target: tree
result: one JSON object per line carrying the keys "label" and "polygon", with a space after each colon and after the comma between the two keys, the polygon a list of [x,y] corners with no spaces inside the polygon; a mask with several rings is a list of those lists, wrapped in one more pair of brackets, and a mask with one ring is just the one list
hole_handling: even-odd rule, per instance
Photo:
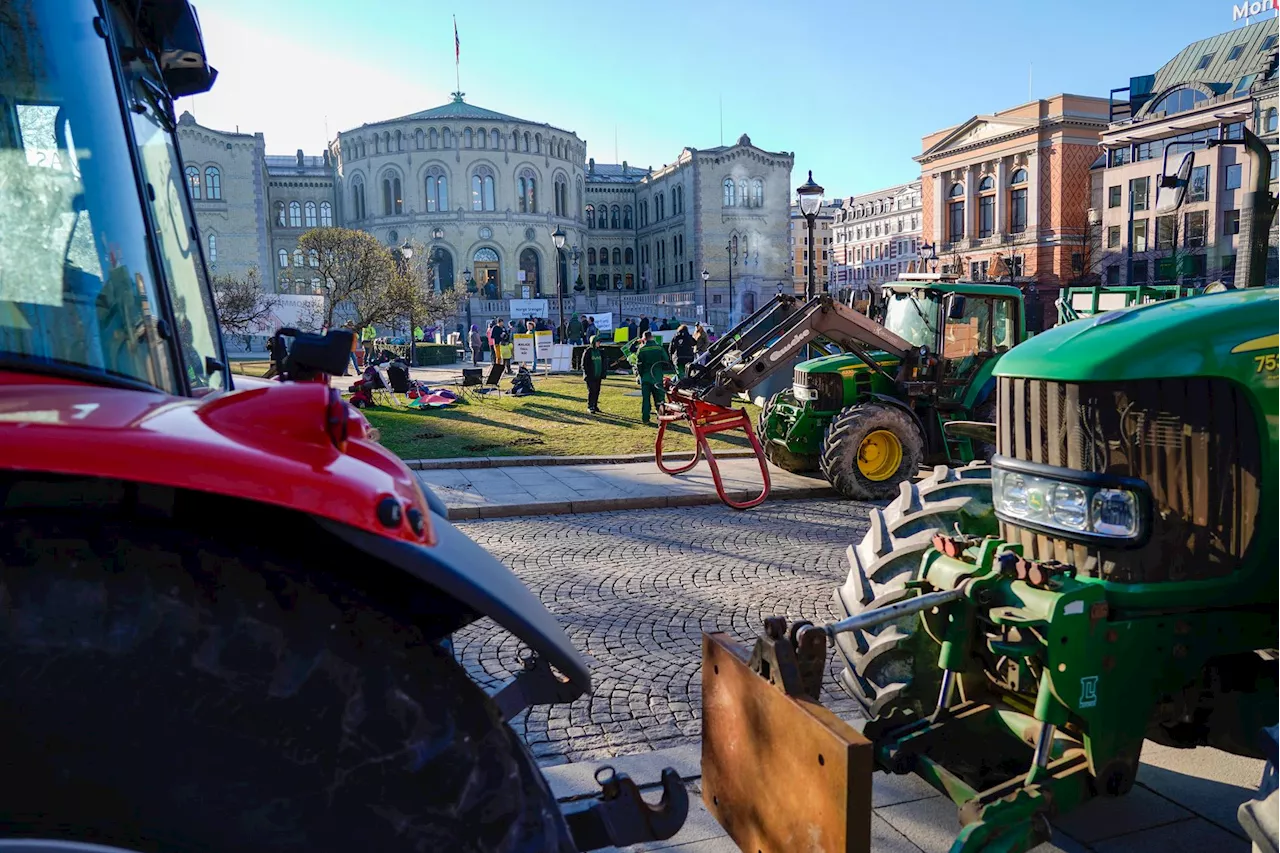
{"label": "tree", "polygon": [[335,315],[341,307],[358,329],[371,324],[389,323],[395,316],[389,296],[389,291],[396,276],[396,265],[390,250],[367,232],[335,227],[309,229],[299,237],[298,246],[308,258],[318,258],[318,273],[327,290],[323,320],[325,329],[333,328]]}
{"label": "tree", "polygon": [[423,246],[409,243],[413,255],[406,261],[396,256],[397,249],[390,249],[395,273],[387,290],[387,319],[393,321],[407,321],[411,337],[417,328],[431,325],[457,313],[466,294],[455,289],[444,289],[437,292],[432,285],[434,277],[429,254]]}
{"label": "tree", "polygon": [[1109,254],[1104,247],[1102,226],[1100,216],[1097,222],[1089,222],[1089,211],[1083,210],[1074,216],[1064,218],[1061,230],[1061,244],[1068,255],[1066,269],[1066,285],[1075,286],[1102,284],[1104,263]]}
{"label": "tree", "polygon": [[262,286],[260,273],[256,267],[251,267],[243,278],[227,275],[215,275],[212,279],[216,311],[219,323],[225,332],[243,337],[245,348],[250,349],[250,337],[261,333],[262,325],[269,320],[279,303],[276,295],[265,292]]}

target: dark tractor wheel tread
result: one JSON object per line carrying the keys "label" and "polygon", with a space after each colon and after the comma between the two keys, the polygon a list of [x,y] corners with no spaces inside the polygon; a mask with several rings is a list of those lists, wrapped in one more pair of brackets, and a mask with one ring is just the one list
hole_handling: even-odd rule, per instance
{"label": "dark tractor wheel tread", "polygon": [[[930,476],[918,482],[902,482],[897,498],[885,508],[870,511],[870,527],[859,544],[848,549],[850,571],[845,584],[834,592],[837,619],[903,600],[915,594],[905,586],[915,576],[933,536],[940,531],[951,533],[957,523],[965,533],[994,532],[991,508],[990,466],[977,463],[961,468],[936,467]],[[922,714],[931,709],[941,677],[936,670],[937,645],[926,635],[916,631],[918,616],[908,616],[867,630],[839,634],[835,643],[846,664],[840,683],[871,717],[895,707],[905,707]]]}
{"label": "dark tractor wheel tread", "polygon": [[281,547],[268,534],[216,526],[186,529],[172,523],[90,511],[76,514],[8,513],[0,523],[0,679],[21,687],[21,702],[0,703],[7,771],[24,784],[7,790],[0,835],[105,843],[141,853],[224,853],[247,850],[319,853],[356,850],[443,850],[489,853],[573,850],[567,827],[532,757],[489,699],[425,627],[432,615],[451,611],[437,590],[393,577],[384,588],[366,578],[395,570],[366,564],[304,525]]}
{"label": "dark tractor wheel tread", "polygon": [[[924,454],[924,440],[915,422],[907,412],[893,405],[874,402],[866,402],[849,407],[834,418],[825,430],[819,462],[824,477],[844,497],[856,500],[878,500],[891,499],[898,493],[900,484],[911,480],[916,476]],[[884,481],[873,481],[862,475],[857,466],[858,453],[865,437],[876,430],[886,430],[894,434],[902,447],[902,457],[896,472]]]}

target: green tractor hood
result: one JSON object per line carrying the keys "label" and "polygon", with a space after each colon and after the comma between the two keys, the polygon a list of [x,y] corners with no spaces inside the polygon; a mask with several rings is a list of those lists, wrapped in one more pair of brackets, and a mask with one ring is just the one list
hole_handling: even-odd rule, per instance
{"label": "green tractor hood", "polygon": [[[796,369],[810,373],[839,373],[846,376],[861,372],[870,372],[870,368],[856,355],[849,353],[841,353],[808,360],[799,365]],[[869,353],[870,357],[883,368],[887,369],[896,366],[899,362],[898,358],[882,351],[876,350]]]}
{"label": "green tractor hood", "polygon": [[1053,381],[1098,382],[1156,378],[1226,376],[1247,385],[1269,376],[1274,382],[1280,291],[1269,288],[1228,292],[1155,303],[1114,311],[1058,326],[1019,345],[1003,356],[993,372],[999,377],[1030,377]]}

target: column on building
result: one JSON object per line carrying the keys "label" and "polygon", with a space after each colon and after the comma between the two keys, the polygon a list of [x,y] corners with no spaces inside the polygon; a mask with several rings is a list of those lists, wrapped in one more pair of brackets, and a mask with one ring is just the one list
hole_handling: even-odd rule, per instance
{"label": "column on building", "polygon": [[941,247],[944,243],[943,237],[948,236],[947,227],[947,189],[943,176],[936,173],[931,177],[934,184],[934,203],[935,207],[934,224],[934,233],[931,238],[931,242],[938,247],[937,251],[941,252]]}
{"label": "column on building", "polygon": [[966,167],[964,180],[965,192],[964,198],[965,202],[965,231],[964,236],[968,241],[976,238],[979,232],[978,225],[978,200],[977,185],[980,173],[980,167],[977,163]]}
{"label": "column on building", "polygon": [[998,241],[1003,241],[1005,237],[1008,218],[1009,200],[1009,191],[1008,187],[1009,177],[1008,161],[1006,157],[1000,156],[997,161],[996,173],[995,222],[995,235]]}
{"label": "column on building", "polygon": [[1039,227],[1038,218],[1040,207],[1040,176],[1039,147],[1037,142],[1037,147],[1029,153],[1027,166],[1028,174],[1028,194],[1027,227],[1029,235],[1038,242],[1039,236]]}

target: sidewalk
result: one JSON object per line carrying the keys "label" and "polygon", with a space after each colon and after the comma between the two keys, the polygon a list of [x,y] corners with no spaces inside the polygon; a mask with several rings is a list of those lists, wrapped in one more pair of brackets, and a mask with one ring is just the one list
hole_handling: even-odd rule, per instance
{"label": "sidewalk", "polygon": [[[527,465],[464,469],[419,470],[416,475],[449,507],[449,519],[464,519],[594,512],[636,508],[659,508],[720,503],[706,459],[686,474],[671,476],[661,473],[652,459],[643,462],[570,465]],[[820,475],[790,474],[770,465],[771,500],[831,497],[836,494]],[[717,459],[726,491],[734,500],[745,500],[760,493],[761,475],[755,458]]]}
{"label": "sidewalk", "polygon": [[[1147,742],[1144,747],[1138,781],[1130,793],[1119,799],[1097,799],[1055,822],[1053,840],[1034,848],[1035,853],[1168,853],[1211,850],[1217,853],[1248,853],[1250,845],[1236,819],[1235,811],[1256,789],[1264,762],[1237,757],[1212,749],[1176,750]],[[598,792],[592,772],[605,763],[628,775],[645,790],[647,799],[654,801],[662,767],[674,766],[690,792],[689,814],[682,829],[671,839],[632,846],[626,850],[677,853],[735,853],[738,849],[702,803],[700,790],[700,748],[689,745],[594,762],[580,762],[542,768],[554,794],[562,803],[578,800]],[[960,829],[955,806],[917,776],[875,773],[872,778],[871,852],[880,853],[946,853]]]}

